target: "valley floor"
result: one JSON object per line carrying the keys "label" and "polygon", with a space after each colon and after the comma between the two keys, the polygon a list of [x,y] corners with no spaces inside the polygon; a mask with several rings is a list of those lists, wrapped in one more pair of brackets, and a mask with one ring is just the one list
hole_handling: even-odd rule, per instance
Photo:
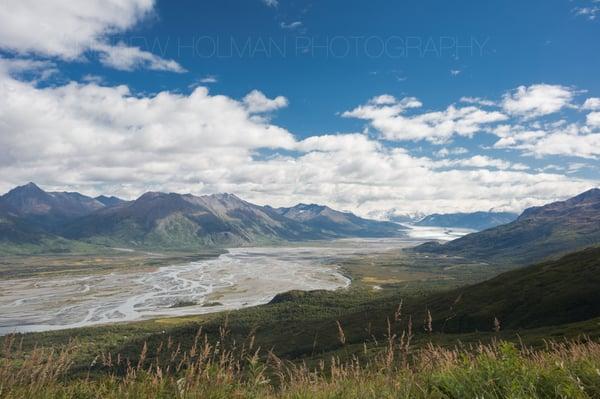
{"label": "valley floor", "polygon": [[208,251],[199,254],[138,252],[118,249],[99,254],[14,257],[2,258],[0,264],[0,307],[0,333],[44,331],[153,318],[211,313],[267,303],[278,293],[294,290],[307,290],[344,288],[350,285],[381,291],[402,289],[408,292],[418,289],[456,286],[488,277],[495,271],[486,264],[442,257],[418,257],[404,253],[403,248],[419,242],[413,239],[395,238],[391,239],[352,239],[263,247],[248,247]]}

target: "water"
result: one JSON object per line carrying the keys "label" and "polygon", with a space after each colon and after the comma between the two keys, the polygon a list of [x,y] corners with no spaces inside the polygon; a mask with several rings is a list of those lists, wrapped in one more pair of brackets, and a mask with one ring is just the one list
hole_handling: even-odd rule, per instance
{"label": "water", "polygon": [[[351,281],[339,272],[336,261],[351,257],[388,251],[419,242],[421,233],[414,229],[415,238],[399,239],[351,239],[297,246],[275,247],[235,248],[217,258],[158,268],[151,272],[133,272],[121,271],[112,273],[73,277],[34,278],[0,281],[0,335],[17,332],[44,331],[161,317],[200,314],[261,304],[269,302],[276,294],[294,289],[305,290],[323,289],[332,290],[347,287]],[[448,238],[445,229],[438,232],[439,237]]]}
{"label": "water", "polygon": [[414,239],[427,241],[428,240],[434,240],[447,241],[456,239],[471,233],[476,232],[476,230],[468,229],[464,228],[446,227],[421,226],[404,225],[410,229],[408,232],[409,236]]}

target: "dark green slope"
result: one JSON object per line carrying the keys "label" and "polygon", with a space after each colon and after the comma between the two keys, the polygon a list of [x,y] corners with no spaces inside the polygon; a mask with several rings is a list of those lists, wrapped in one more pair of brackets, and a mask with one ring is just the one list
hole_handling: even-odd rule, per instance
{"label": "dark green slope", "polygon": [[417,305],[431,310],[437,328],[450,332],[479,330],[488,331],[492,328],[494,318],[497,317],[504,329],[520,329],[556,325],[581,321],[600,316],[600,248],[592,248],[570,254],[558,259],[504,273],[488,281],[442,294],[435,295]]}
{"label": "dark green slope", "polygon": [[[553,330],[560,326],[600,318],[600,249],[594,248],[570,254],[558,260],[542,263],[508,272],[482,283],[445,292],[418,297],[406,297],[401,293],[369,300],[367,296],[361,297],[355,293],[329,293],[325,292],[299,293],[290,293],[279,295],[260,312],[265,314],[265,321],[255,321],[242,328],[235,319],[234,314],[229,317],[232,326],[238,326],[240,333],[251,326],[255,327],[264,324],[261,329],[272,340],[271,335],[284,334],[295,347],[295,355],[307,351],[312,351],[316,336],[318,349],[328,350],[339,345],[336,320],[342,325],[348,343],[360,343],[374,339],[385,340],[388,326],[387,320],[391,320],[391,328],[399,333],[407,328],[408,320],[412,320],[413,332],[418,335],[423,334],[427,311],[431,313],[433,333],[458,334],[493,331],[495,317],[499,319],[502,331],[522,332],[529,329],[544,329]],[[403,304],[400,322],[394,321],[396,311],[401,300]],[[321,318],[317,318],[318,309],[325,309]]]}
{"label": "dark green slope", "polygon": [[[262,326],[259,330],[268,335],[268,339],[278,342],[272,335],[284,334],[295,348],[290,354],[297,355],[305,351],[312,351],[316,336],[317,349],[328,350],[339,345],[336,321],[342,325],[348,343],[360,343],[374,340],[385,340],[388,326],[387,320],[391,320],[391,328],[400,333],[407,328],[408,320],[412,319],[413,331],[416,335],[424,334],[424,322],[428,309],[431,314],[433,331],[436,335],[442,332],[451,334],[480,332],[492,332],[495,317],[499,319],[502,331],[522,331],[535,328],[546,328],[550,331],[558,326],[589,320],[600,317],[600,249],[595,248],[573,253],[555,261],[538,264],[508,272],[482,283],[445,292],[421,296],[406,297],[401,293],[369,300],[367,294],[362,297],[351,291],[347,293],[316,292],[308,293],[293,292],[279,295],[268,305],[258,308],[253,312],[264,314],[264,319],[241,326],[232,314],[229,318],[230,326],[239,328],[240,334],[246,328]],[[403,304],[400,322],[394,321],[396,311],[401,300]],[[324,316],[318,317],[320,311]]]}
{"label": "dark green slope", "polygon": [[467,257],[505,264],[528,264],[542,260],[547,257],[557,256],[580,249],[600,244],[600,189],[593,189],[568,200],[528,209],[514,222],[476,233],[470,234],[445,244],[429,243],[416,247],[415,251]]}

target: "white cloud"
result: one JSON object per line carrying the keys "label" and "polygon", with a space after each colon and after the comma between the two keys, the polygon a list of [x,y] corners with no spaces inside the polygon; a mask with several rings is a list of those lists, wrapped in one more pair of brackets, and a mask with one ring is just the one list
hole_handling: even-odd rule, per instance
{"label": "white cloud", "polygon": [[[233,192],[250,201],[277,206],[290,205],[297,202],[319,202],[365,215],[376,210],[396,208],[423,212],[490,209],[496,207],[517,210],[523,207],[573,195],[599,183],[554,173],[535,173],[519,169],[519,165],[505,160],[476,155],[454,165],[440,166],[440,160],[414,156],[404,148],[392,147],[361,133],[321,135],[300,140],[286,130],[253,115],[244,101],[209,93],[206,88],[198,88],[188,95],[165,92],[149,95],[131,93],[126,86],[99,86],[93,83],[73,83],[51,87],[37,87],[30,82],[15,79],[0,69],[0,178],[0,193],[26,181],[34,181],[49,189],[76,190],[90,194],[111,193],[132,199],[148,190],[196,193]],[[393,107],[416,106],[415,100],[394,102]]]}
{"label": "white cloud", "polygon": [[477,97],[461,97],[460,102],[466,103],[468,104],[472,104],[490,107],[493,106],[497,106],[496,102],[490,100],[484,99]]}
{"label": "white cloud", "polygon": [[588,164],[584,163],[569,163],[567,169],[568,173],[572,173],[576,172],[580,170],[588,167]]}
{"label": "white cloud", "polygon": [[578,7],[573,9],[573,11],[575,15],[584,17],[590,20],[594,20],[596,19],[598,14],[600,14],[600,7],[596,6],[589,6],[587,7]]}
{"label": "white cloud", "polygon": [[584,158],[595,158],[600,157],[600,134],[580,134],[576,135],[565,132],[557,132],[548,135],[530,146],[530,151],[537,156],[554,155],[577,156]]}
{"label": "white cloud", "polygon": [[110,36],[129,29],[152,12],[154,5],[154,0],[88,0],[84,1],[64,0],[47,1],[25,0],[4,0],[0,9],[0,48],[22,55],[34,54],[45,57],[53,57],[69,61],[81,60],[87,51],[96,51],[105,65],[120,69],[129,70],[140,67],[178,72],[182,72],[183,68],[174,61],[167,60],[136,47],[131,47],[121,44],[115,46],[108,44]]}
{"label": "white cloud", "polygon": [[116,45],[96,44],[92,48],[99,52],[99,60],[105,65],[116,69],[128,71],[139,69],[148,69],[160,71],[167,71],[181,73],[186,70],[173,60],[167,60],[135,47],[126,46],[123,42]]}
{"label": "white cloud", "polygon": [[216,83],[218,82],[218,78],[216,76],[212,75],[207,75],[199,80],[200,83],[209,84]]}
{"label": "white cloud", "polygon": [[103,78],[100,76],[92,74],[87,74],[83,76],[82,76],[81,80],[84,82],[89,83],[93,83],[99,85],[103,83],[104,83],[104,78]]}
{"label": "white cloud", "polygon": [[160,181],[172,173],[178,173],[181,179],[209,166],[214,170],[231,158],[247,160],[251,151],[261,148],[294,148],[294,137],[284,129],[252,119],[244,104],[224,96],[211,96],[205,88],[197,88],[188,96],[166,92],[151,96],[137,96],[132,94],[126,86],[102,87],[95,84],[80,84],[73,82],[63,86],[42,88],[2,75],[0,87],[4,94],[0,100],[0,170],[10,170],[14,176],[25,175],[35,170],[39,176],[65,182],[135,180],[145,176],[149,182]]}
{"label": "white cloud", "polygon": [[572,156],[584,158],[595,158],[600,156],[600,134],[591,132],[587,129],[575,124],[551,124],[547,126],[540,126],[539,129],[532,129],[519,125],[514,126],[506,125],[500,126],[492,131],[500,138],[494,145],[495,148],[507,148],[519,150],[527,154],[542,157],[549,155],[555,155]]}
{"label": "white cloud", "polygon": [[312,136],[299,142],[296,149],[305,152],[319,151],[322,152],[343,152],[350,153],[373,152],[383,149],[379,143],[368,138],[367,135],[355,133],[353,134],[344,134],[330,135]]}
{"label": "white cloud", "polygon": [[442,158],[448,157],[450,155],[460,155],[468,153],[467,149],[463,147],[458,147],[450,148],[444,147],[433,154],[437,157]]}
{"label": "white cloud", "polygon": [[284,96],[279,96],[273,99],[269,99],[261,92],[257,90],[254,90],[244,97],[243,101],[247,108],[249,113],[261,113],[273,111],[282,108],[286,107],[288,105],[288,101]]}
{"label": "white cloud", "polygon": [[592,112],[587,115],[586,120],[587,125],[588,125],[595,128],[600,128],[600,112]]}
{"label": "white cloud", "polygon": [[600,110],[600,98],[587,98],[583,105],[583,109],[586,110]]}
{"label": "white cloud", "polygon": [[288,23],[282,22],[280,23],[280,27],[283,29],[292,30],[300,28],[303,25],[301,21],[296,21]]}
{"label": "white cloud", "polygon": [[557,112],[569,105],[575,94],[572,89],[564,86],[543,84],[537,84],[529,86],[520,86],[515,90],[504,95],[502,103],[502,107],[507,113],[528,118],[543,116]]}
{"label": "white cloud", "polygon": [[506,120],[507,116],[497,111],[486,111],[474,106],[458,108],[451,104],[445,111],[429,112],[413,115],[404,115],[409,108],[416,108],[422,105],[416,98],[408,97],[398,101],[390,95],[383,95],[372,99],[366,104],[349,111],[342,113],[344,117],[368,120],[372,126],[379,131],[386,140],[426,140],[436,143],[441,143],[449,140],[453,135],[470,136],[480,131],[486,125]]}
{"label": "white cloud", "polygon": [[33,77],[35,82],[43,81],[60,72],[54,63],[49,61],[36,60],[17,58],[6,59],[0,57],[0,73],[17,76],[21,76],[25,74],[28,74]]}
{"label": "white cloud", "polygon": [[526,165],[521,163],[514,163],[499,159],[493,158],[483,155],[476,155],[469,158],[451,160],[447,159],[435,162],[436,167],[441,168],[455,167],[478,168],[488,169],[491,168],[502,170],[526,170],[530,168]]}
{"label": "white cloud", "polygon": [[450,74],[453,76],[458,76],[461,72],[461,70],[452,69],[451,71],[450,69]]}
{"label": "white cloud", "polygon": [[500,138],[494,145],[495,148],[523,148],[524,145],[535,141],[545,136],[547,132],[541,129],[526,128],[520,125],[510,125],[507,124],[498,126],[491,131]]}
{"label": "white cloud", "polygon": [[262,0],[262,2],[266,5],[270,7],[277,7],[279,3],[278,0]]}

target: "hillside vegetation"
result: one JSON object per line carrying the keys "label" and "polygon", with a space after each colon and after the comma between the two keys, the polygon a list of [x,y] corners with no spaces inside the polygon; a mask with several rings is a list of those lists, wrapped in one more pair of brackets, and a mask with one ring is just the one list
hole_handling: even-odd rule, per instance
{"label": "hillside vegetation", "polygon": [[479,259],[495,263],[524,265],[539,261],[548,257],[555,257],[579,249],[600,244],[600,189],[593,189],[570,199],[525,210],[516,221],[480,232],[467,235],[445,244],[429,243],[417,247],[415,251],[426,252]]}

